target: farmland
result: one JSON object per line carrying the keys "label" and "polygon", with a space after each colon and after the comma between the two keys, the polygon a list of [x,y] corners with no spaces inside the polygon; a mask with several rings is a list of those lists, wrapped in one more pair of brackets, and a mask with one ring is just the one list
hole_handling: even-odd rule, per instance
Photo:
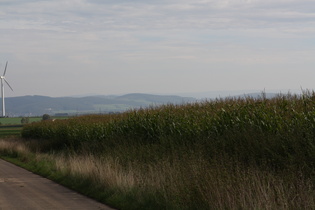
{"label": "farmland", "polygon": [[[9,117],[7,118],[0,118],[0,124],[3,125],[16,125],[21,124],[22,117]],[[41,118],[43,117],[29,117],[29,123],[33,122],[37,122],[43,119]]]}
{"label": "farmland", "polygon": [[[0,118],[0,138],[6,137],[9,136],[20,136],[22,129],[22,122],[21,124],[22,117],[16,117],[12,118]],[[41,118],[40,117],[34,118],[34,117],[29,119],[29,122],[36,122],[41,120]]]}
{"label": "farmland", "polygon": [[14,135],[15,136],[20,136],[21,130],[22,130],[22,126],[16,126],[12,127],[4,126],[0,126],[0,138]]}
{"label": "farmland", "polygon": [[102,115],[90,115],[55,121],[45,121],[24,125],[22,132],[23,140],[3,140],[0,144],[0,150],[5,157],[18,157],[24,161],[29,159],[34,170],[88,195],[121,209],[311,209],[315,208],[315,93],[305,91],[302,95],[280,95],[275,98],[267,99],[262,95],[259,99],[247,98],[231,98],[180,105],[169,105],[129,111],[120,114]]}
{"label": "farmland", "polygon": [[[5,118],[0,118],[0,139],[1,137],[14,136],[20,136],[21,134],[22,129],[23,125],[22,121],[23,117],[7,117]],[[27,117],[28,122],[24,124],[30,123],[42,121],[42,117]],[[66,119],[69,117],[52,117],[52,119]]]}

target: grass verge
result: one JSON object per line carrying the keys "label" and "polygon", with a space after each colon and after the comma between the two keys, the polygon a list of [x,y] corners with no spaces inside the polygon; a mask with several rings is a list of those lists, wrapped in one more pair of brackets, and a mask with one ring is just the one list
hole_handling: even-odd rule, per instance
{"label": "grass verge", "polygon": [[[157,161],[144,164],[136,161],[123,162],[116,156],[96,156],[90,153],[81,154],[57,153],[46,153],[34,152],[34,148],[38,146],[38,141],[26,141],[22,139],[8,139],[0,141],[0,149],[2,157],[32,171],[100,201],[120,209],[311,209],[315,207],[315,200],[314,181],[298,171],[290,171],[276,172],[266,168],[253,166],[249,167],[222,156],[210,162],[201,154],[191,148],[184,153],[175,153]],[[145,147],[148,151],[154,148]]]}

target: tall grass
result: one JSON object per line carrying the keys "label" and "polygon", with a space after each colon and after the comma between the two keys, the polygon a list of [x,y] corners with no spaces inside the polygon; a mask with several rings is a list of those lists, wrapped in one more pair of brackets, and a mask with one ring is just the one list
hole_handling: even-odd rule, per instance
{"label": "tall grass", "polygon": [[23,138],[36,139],[41,143],[35,147],[38,152],[51,152],[62,155],[54,158],[59,169],[71,174],[84,174],[94,183],[99,183],[104,189],[110,189],[119,194],[132,205],[135,201],[139,207],[184,209],[278,209],[315,208],[314,193],[315,135],[315,93],[306,91],[302,96],[287,94],[271,99],[266,99],[263,94],[260,99],[246,98],[236,98],[220,99],[183,105],[168,105],[131,111],[114,115],[93,115],[51,122],[34,123],[24,127],[22,133]]}
{"label": "tall grass", "polygon": [[[127,163],[112,155],[100,157],[92,154],[46,153],[36,153],[31,167],[42,169],[42,165],[37,166],[35,161],[42,163],[46,160],[50,165],[51,173],[57,171],[61,174],[59,179],[66,183],[72,181],[81,188],[81,192],[93,196],[90,191],[97,189],[96,198],[108,202],[120,209],[312,209],[315,205],[315,199],[314,184],[311,179],[307,179],[299,171],[286,171],[279,173],[259,167],[246,167],[240,163],[226,158],[209,162],[201,156],[188,149],[185,154],[175,154],[166,156],[156,163],[140,163],[130,160]],[[42,143],[36,141],[14,140],[0,140],[0,152],[17,156],[24,162],[30,158],[32,146],[37,146]],[[53,177],[47,173],[47,167],[43,174]]]}

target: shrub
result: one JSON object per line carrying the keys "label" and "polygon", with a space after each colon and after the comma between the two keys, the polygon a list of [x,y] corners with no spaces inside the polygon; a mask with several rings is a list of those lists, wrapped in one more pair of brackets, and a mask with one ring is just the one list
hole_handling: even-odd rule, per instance
{"label": "shrub", "polygon": [[42,120],[47,120],[51,119],[51,116],[47,114],[45,114],[42,116]]}

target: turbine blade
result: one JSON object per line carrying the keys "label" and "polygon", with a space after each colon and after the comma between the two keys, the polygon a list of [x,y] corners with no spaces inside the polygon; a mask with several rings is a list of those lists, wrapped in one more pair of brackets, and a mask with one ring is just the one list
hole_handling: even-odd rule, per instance
{"label": "turbine blade", "polygon": [[5,76],[7,68],[8,62],[7,60],[6,64],[3,76]]}
{"label": "turbine blade", "polygon": [[8,86],[9,86],[12,91],[13,91],[12,87],[10,85],[4,77],[4,80]]}

